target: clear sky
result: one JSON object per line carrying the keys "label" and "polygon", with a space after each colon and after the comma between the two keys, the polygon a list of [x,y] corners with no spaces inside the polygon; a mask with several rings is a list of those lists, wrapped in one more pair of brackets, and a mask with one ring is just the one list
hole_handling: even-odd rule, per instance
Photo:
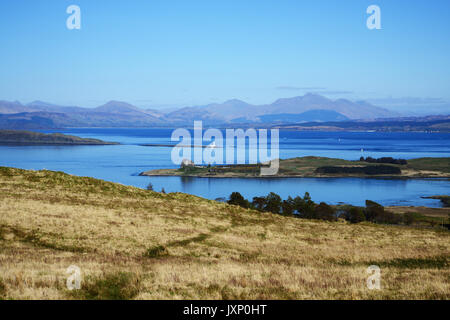
{"label": "clear sky", "polygon": [[[0,2],[0,100],[18,100],[24,103],[40,100],[66,105],[97,106],[109,100],[123,100],[142,107],[168,107],[206,104],[236,98],[257,104],[269,103],[278,98],[302,95],[307,92],[316,92],[332,98],[365,99],[402,111],[450,113],[450,1],[400,0],[379,1],[353,0],[268,1],[260,0],[156,1],[94,0],[15,0]],[[76,3],[81,9],[81,30],[69,30],[66,26],[66,7]],[[376,3],[381,9],[381,30],[370,30],[366,27],[367,7]]]}

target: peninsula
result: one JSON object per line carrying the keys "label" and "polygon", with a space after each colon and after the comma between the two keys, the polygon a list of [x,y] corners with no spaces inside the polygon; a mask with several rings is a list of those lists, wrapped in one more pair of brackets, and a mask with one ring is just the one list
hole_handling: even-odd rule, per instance
{"label": "peninsula", "polygon": [[28,131],[4,130],[0,130],[0,145],[114,145],[119,143],[113,142],[106,142],[98,139],[86,138],[82,138],[75,136],[58,133],[47,134],[43,133]]}
{"label": "peninsula", "polygon": [[362,159],[355,161],[322,157],[309,156],[280,160],[278,174],[269,176],[260,176],[260,169],[265,164],[219,165],[215,166],[195,165],[185,165],[177,169],[160,169],[147,171],[140,174],[142,176],[177,176],[200,177],[223,178],[240,178],[307,177],[325,178],[334,177],[382,177],[405,178],[450,178],[450,158],[420,158],[408,160],[398,160],[390,158],[371,159],[371,158]]}

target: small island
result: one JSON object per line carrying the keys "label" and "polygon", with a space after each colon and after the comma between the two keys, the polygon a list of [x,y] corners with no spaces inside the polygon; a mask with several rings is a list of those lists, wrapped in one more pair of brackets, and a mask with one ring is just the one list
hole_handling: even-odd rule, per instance
{"label": "small island", "polygon": [[210,166],[204,165],[195,165],[189,162],[183,163],[181,167],[177,169],[160,169],[147,171],[140,174],[142,176],[174,176],[197,177],[226,178],[266,178],[281,177],[285,178],[312,177],[319,178],[342,177],[381,177],[404,178],[450,178],[450,158],[422,158],[407,160],[399,159],[395,159],[388,157],[376,159],[370,158],[362,158],[355,161],[323,157],[309,156],[280,160],[278,174],[269,176],[260,176],[260,168],[268,164],[217,165]]}
{"label": "small island", "polygon": [[119,143],[113,142],[106,142],[98,139],[86,138],[82,138],[75,136],[58,133],[47,134],[43,133],[28,131],[4,130],[0,130],[0,145],[115,145]]}

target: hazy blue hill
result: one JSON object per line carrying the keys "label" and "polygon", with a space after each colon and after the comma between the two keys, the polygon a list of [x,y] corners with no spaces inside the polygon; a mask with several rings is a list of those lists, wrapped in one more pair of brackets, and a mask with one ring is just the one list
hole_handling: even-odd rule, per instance
{"label": "hazy blue hill", "polygon": [[92,110],[95,112],[103,113],[122,114],[141,114],[145,113],[144,110],[138,108],[128,103],[119,101],[110,101],[105,104],[101,106],[97,107]]}
{"label": "hazy blue hill", "polygon": [[322,110],[318,109],[316,110],[312,110],[297,114],[284,113],[259,116],[261,122],[268,123],[272,123],[279,122],[288,123],[305,122],[316,121],[320,122],[327,121],[344,121],[349,119],[347,117],[335,111],[327,110]]}
{"label": "hazy blue hill", "polygon": [[61,106],[37,100],[30,103],[26,104],[27,107],[36,112],[46,112],[67,113],[88,112],[92,109],[86,108],[84,108],[76,106]]}
{"label": "hazy blue hill", "polygon": [[47,114],[35,113],[17,113],[13,114],[0,114],[0,128],[9,129],[37,129],[52,128],[57,127],[55,123]]}
{"label": "hazy blue hill", "polygon": [[[303,96],[279,99],[271,104],[263,105],[252,105],[240,100],[235,99],[219,104],[212,104],[204,106],[188,107],[177,110],[168,114],[167,121],[180,121],[191,122],[194,120],[201,120],[208,119],[209,121],[237,123],[241,122],[257,122],[261,119],[270,119],[270,117],[260,117],[269,115],[292,114],[300,114],[308,111],[317,110],[326,110],[331,112],[335,112],[349,119],[370,119],[399,116],[394,112],[374,106],[364,101],[354,102],[344,99],[332,100],[317,94],[308,93]],[[341,120],[331,117],[330,120],[319,120],[322,121]]]}
{"label": "hazy blue hill", "polygon": [[60,106],[41,101],[34,101],[26,105],[15,102],[0,101],[0,128],[7,129],[36,129],[51,128],[74,127],[142,127],[151,126],[157,124],[164,124],[163,114],[158,114],[154,111],[140,109],[128,103],[116,101],[111,101],[104,105],[95,108],[91,108]]}
{"label": "hazy blue hill", "polygon": [[168,122],[177,123],[191,123],[195,120],[201,120],[208,124],[232,122],[231,121],[235,118],[245,113],[254,106],[251,105],[243,101],[236,99],[232,99],[221,103],[215,103],[202,106],[185,107],[171,112],[166,115],[165,118]]}
{"label": "hazy blue hill", "polygon": [[364,101],[353,102],[349,100],[345,99],[332,100],[317,94],[308,93],[303,96],[279,99],[270,105],[267,113],[299,113],[317,109],[335,111],[345,116],[350,119],[370,119],[399,116],[398,114],[385,109],[374,106]]}
{"label": "hazy blue hill", "polygon": [[1,100],[0,103],[0,114],[12,114],[26,112],[31,112],[35,110],[27,106],[22,105],[20,102],[16,101],[13,101],[15,102]]}
{"label": "hazy blue hill", "polygon": [[342,121],[310,122],[300,123],[280,124],[276,126],[281,129],[298,130],[313,130],[336,131],[344,131],[348,130],[353,131],[368,131],[370,130],[384,132],[438,132],[450,132],[450,115],[435,115],[435,116],[396,118],[386,118],[375,120]]}
{"label": "hazy blue hill", "polygon": [[[377,121],[382,118],[398,119],[399,115],[388,110],[374,106],[364,101],[352,101],[345,99],[332,100],[320,95],[310,93],[303,96],[279,99],[268,105],[253,105],[237,99],[228,100],[222,103],[215,103],[202,106],[183,107],[167,113],[151,109],[142,109],[128,103],[120,101],[110,101],[103,105],[93,108],[88,108],[72,106],[60,106],[41,101],[34,101],[26,105],[16,102],[0,101],[0,129],[32,129],[82,127],[149,127],[158,126],[163,127],[186,126],[192,126],[195,120],[202,120],[204,124],[210,126],[229,125],[237,123],[270,125],[270,123],[281,124],[312,122],[323,122],[360,121],[364,120]],[[448,131],[448,120],[444,118],[444,121],[432,123],[434,129],[442,131]],[[391,128],[386,126],[385,130],[403,128],[397,124]],[[421,127],[426,129],[426,125],[422,123]],[[351,122],[348,127],[355,126]],[[372,127],[370,124],[363,127]],[[398,120],[404,122],[403,118]]]}

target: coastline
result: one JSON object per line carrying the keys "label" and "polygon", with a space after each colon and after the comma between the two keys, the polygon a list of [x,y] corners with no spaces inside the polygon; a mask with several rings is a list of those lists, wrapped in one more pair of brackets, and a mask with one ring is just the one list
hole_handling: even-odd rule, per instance
{"label": "coastline", "polygon": [[178,169],[157,169],[139,173],[139,176],[168,177],[171,176],[181,177],[202,178],[215,178],[219,179],[230,178],[253,179],[279,179],[286,178],[290,179],[295,178],[321,178],[325,179],[334,178],[350,178],[373,179],[393,179],[397,180],[420,179],[431,179],[450,180],[450,176],[404,176],[382,175],[314,175],[265,175],[253,176],[241,175],[243,176],[235,175],[203,175],[189,174],[163,173],[155,172],[153,171],[168,170],[172,170],[176,171]]}
{"label": "coastline", "polygon": [[[364,161],[354,161],[321,157],[299,157],[301,158],[280,159],[278,175],[260,175],[261,164],[217,166],[191,165],[176,169],[157,169],[141,172],[138,176],[174,176],[187,177],[210,178],[241,178],[256,179],[279,178],[373,178],[396,179],[450,179],[450,158],[422,158],[409,160],[408,164],[401,165],[395,164],[371,164]],[[327,166],[334,166],[339,169],[358,168],[370,167],[373,168],[378,168],[382,166],[399,169],[399,174],[385,173],[377,173],[371,174],[356,172],[342,172],[334,173],[322,172],[319,170]]]}
{"label": "coastline", "polygon": [[98,139],[90,138],[82,138],[77,136],[61,134],[62,133],[54,133],[48,134],[37,132],[21,130],[0,130],[0,145],[5,146],[47,146],[52,145],[56,146],[79,145],[120,145],[116,142],[109,142]]}
{"label": "coastline", "polygon": [[0,146],[79,146],[88,145],[92,146],[113,145],[118,145],[121,143],[111,142],[78,142],[74,143],[68,142],[69,143],[58,142],[52,143],[54,142],[16,142],[4,141],[0,141]]}

